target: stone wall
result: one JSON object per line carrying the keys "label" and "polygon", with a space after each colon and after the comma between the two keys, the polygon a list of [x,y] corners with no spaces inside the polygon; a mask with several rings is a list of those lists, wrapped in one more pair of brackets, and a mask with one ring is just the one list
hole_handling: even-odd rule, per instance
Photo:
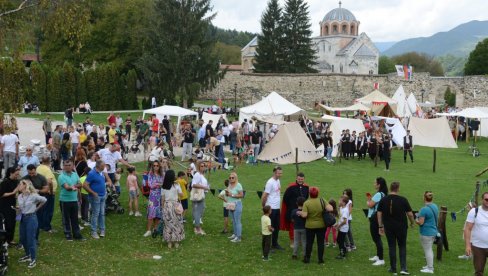
{"label": "stone wall", "polygon": [[[346,106],[352,104],[353,100],[372,92],[374,83],[379,83],[379,90],[391,97],[401,83],[407,96],[412,92],[416,95],[417,100],[421,101],[421,91],[424,90],[424,101],[437,102],[443,102],[444,93],[448,85],[452,92],[456,93],[457,105],[461,107],[482,106],[488,106],[488,77],[484,76],[449,77],[432,77],[427,73],[415,73],[413,80],[406,80],[393,74],[387,75],[351,75],[329,74],[302,74],[298,75],[286,74],[265,74],[245,73],[230,71],[214,90],[203,92],[200,98],[211,99],[221,98],[233,104],[236,95],[237,105],[247,105],[255,102],[265,96],[271,91],[275,91],[290,101],[305,109],[312,108],[314,103],[324,100],[332,106]],[[237,83],[236,93],[233,92]]]}

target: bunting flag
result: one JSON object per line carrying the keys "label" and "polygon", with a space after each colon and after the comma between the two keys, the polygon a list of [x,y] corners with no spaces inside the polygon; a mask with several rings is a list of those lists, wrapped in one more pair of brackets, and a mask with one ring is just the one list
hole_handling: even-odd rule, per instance
{"label": "bunting flag", "polygon": [[210,191],[215,197],[215,189],[210,189]]}
{"label": "bunting flag", "polygon": [[261,191],[257,191],[257,194],[260,199],[262,198],[262,196],[263,192]]}
{"label": "bunting flag", "polygon": [[[477,185],[477,188],[473,193],[470,199],[466,205],[465,207],[456,212],[451,212],[451,218],[453,222],[455,222],[457,218],[457,214],[464,214],[468,209],[472,209],[467,206],[472,206],[472,203],[475,202],[475,196],[478,192],[479,195],[481,184],[479,188]],[[483,188],[484,188],[488,187],[488,180],[486,180],[482,182]]]}

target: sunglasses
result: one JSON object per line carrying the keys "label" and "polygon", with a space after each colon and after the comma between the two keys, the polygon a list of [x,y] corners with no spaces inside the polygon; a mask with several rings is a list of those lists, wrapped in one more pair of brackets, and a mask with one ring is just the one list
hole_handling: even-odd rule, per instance
{"label": "sunglasses", "polygon": [[229,177],[229,179],[235,179],[235,177]]}
{"label": "sunglasses", "polygon": [[26,151],[33,151],[31,149],[27,149]]}

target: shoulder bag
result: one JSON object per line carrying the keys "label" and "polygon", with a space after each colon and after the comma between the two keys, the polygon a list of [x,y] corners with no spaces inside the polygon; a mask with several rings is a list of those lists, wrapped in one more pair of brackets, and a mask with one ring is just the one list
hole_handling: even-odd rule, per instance
{"label": "shoulder bag", "polygon": [[330,227],[336,224],[336,219],[331,213],[326,210],[326,206],[324,200],[321,198],[320,200],[322,208],[322,216],[326,227]]}
{"label": "shoulder bag", "polygon": [[438,229],[437,215],[434,211],[434,210],[430,205],[426,205],[431,211],[433,214],[437,231],[437,233],[434,240],[434,244],[442,244],[442,233],[438,231],[437,227]]}

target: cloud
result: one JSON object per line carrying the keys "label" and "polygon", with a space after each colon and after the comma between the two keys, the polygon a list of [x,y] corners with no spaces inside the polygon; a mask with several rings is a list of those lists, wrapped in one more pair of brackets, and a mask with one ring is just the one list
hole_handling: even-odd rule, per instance
{"label": "cloud", "polygon": [[[361,23],[359,31],[366,32],[373,41],[398,41],[404,39],[423,36],[430,36],[438,32],[447,31],[460,24],[475,20],[488,20],[488,0],[472,0],[468,1],[450,0],[363,0],[359,1],[343,0],[342,7],[350,10]],[[212,3],[218,15],[213,22],[216,26],[227,29],[235,29],[243,31],[260,32],[260,18],[267,5],[267,0],[249,0],[245,1],[231,0],[214,0]],[[308,0],[313,34],[319,35],[319,23],[328,11],[338,7],[338,0]],[[279,0],[283,7],[285,1]]]}

